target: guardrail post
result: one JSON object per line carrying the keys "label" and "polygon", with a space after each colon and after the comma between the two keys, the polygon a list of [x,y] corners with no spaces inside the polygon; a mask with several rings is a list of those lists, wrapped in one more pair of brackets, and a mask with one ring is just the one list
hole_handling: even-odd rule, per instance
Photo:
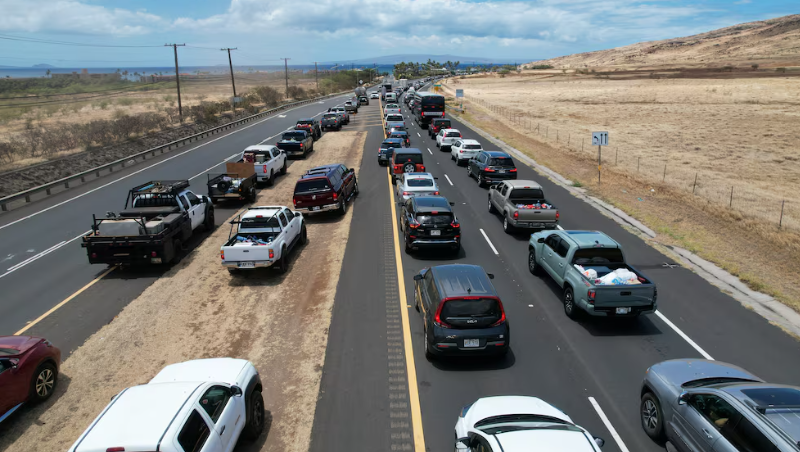
{"label": "guardrail post", "polygon": [[7,208],[6,203],[2,203],[1,205],[0,203],[0,210],[2,210],[4,212],[8,211],[7,210]]}
{"label": "guardrail post", "polygon": [[29,203],[30,201],[30,196],[28,195],[26,195],[25,198],[26,203]]}
{"label": "guardrail post", "polygon": [[64,182],[64,187],[68,189],[69,187],[69,182],[67,181]]}
{"label": "guardrail post", "polygon": [[51,195],[51,190],[52,189],[48,188],[44,191],[46,191],[46,193],[48,196]]}
{"label": "guardrail post", "polygon": [[81,183],[85,183],[85,176],[81,176]]}

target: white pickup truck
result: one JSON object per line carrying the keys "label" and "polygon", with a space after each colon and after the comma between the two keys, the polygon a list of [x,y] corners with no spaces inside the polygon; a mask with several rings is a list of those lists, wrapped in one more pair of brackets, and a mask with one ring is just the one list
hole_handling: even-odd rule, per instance
{"label": "white pickup truck", "polygon": [[275,146],[262,143],[258,145],[253,145],[246,148],[243,153],[240,162],[244,162],[253,163],[257,178],[257,182],[265,182],[268,186],[272,186],[278,174],[285,175],[287,170],[287,159],[286,154]]}
{"label": "white pickup truck", "polygon": [[285,273],[288,269],[290,252],[298,244],[305,244],[307,239],[306,227],[303,215],[298,212],[292,212],[289,208],[282,206],[261,206],[249,208],[234,218],[230,223],[235,226],[231,228],[229,239],[221,248],[220,254],[223,266],[227,268],[231,274],[235,274],[244,269],[266,268],[276,265],[281,273]]}
{"label": "white pickup truck", "polygon": [[261,379],[256,369],[249,361],[230,358],[215,358],[190,361],[167,366],[148,383],[128,388],[117,394],[72,446],[68,452],[103,452],[146,451],[177,452],[199,451],[204,452],[232,452],[241,435],[250,440],[256,440],[263,432],[265,418]]}

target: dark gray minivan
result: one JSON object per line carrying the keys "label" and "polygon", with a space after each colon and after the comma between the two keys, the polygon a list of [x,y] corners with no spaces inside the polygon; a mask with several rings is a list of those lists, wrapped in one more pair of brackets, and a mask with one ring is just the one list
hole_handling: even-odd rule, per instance
{"label": "dark gray minivan", "polygon": [[424,344],[425,354],[428,359],[436,355],[492,355],[503,356],[508,352],[510,345],[510,331],[502,303],[491,281],[493,275],[486,273],[482,267],[475,265],[454,264],[436,266],[424,269],[414,276],[415,284],[415,308],[423,315],[424,329]]}

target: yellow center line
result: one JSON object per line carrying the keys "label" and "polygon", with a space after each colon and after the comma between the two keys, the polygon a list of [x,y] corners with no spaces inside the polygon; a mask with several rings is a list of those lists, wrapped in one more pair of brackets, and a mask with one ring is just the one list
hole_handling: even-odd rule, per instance
{"label": "yellow center line", "polygon": [[13,334],[16,335],[21,335],[57,310],[82,293],[106,276],[118,267],[114,266],[109,268],[104,272],[87,284],[64,300],[56,305],[52,308],[33,321],[29,323],[23,328]]}
{"label": "yellow center line", "polygon": [[[392,220],[393,240],[395,251],[395,257],[401,315],[407,371],[409,398],[410,403],[415,452],[426,452],[422,422],[417,379],[408,311],[409,307],[407,301],[400,248],[398,236],[399,236],[397,222]],[[390,209],[394,218],[394,212],[395,198],[392,186],[391,174],[392,164],[387,169],[387,180],[389,191]],[[380,111],[383,112],[383,106],[379,98]],[[384,126],[384,137],[388,136]],[[384,123],[383,116],[380,122]]]}

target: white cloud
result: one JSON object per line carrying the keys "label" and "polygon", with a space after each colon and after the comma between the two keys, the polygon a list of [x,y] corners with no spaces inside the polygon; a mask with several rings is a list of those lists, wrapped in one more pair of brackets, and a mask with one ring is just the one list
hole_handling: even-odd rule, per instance
{"label": "white cloud", "polygon": [[158,27],[168,24],[161,17],[142,11],[135,11],[94,5],[68,0],[0,0],[0,31],[13,32],[29,32],[66,33],[123,36],[138,35],[149,33]]}

